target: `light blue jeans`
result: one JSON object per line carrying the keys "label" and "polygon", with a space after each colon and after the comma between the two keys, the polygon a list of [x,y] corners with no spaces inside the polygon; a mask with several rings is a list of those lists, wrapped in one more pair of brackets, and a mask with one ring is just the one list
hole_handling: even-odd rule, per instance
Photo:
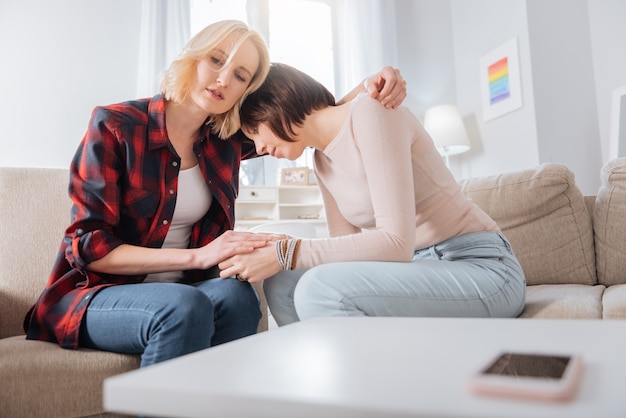
{"label": "light blue jeans", "polygon": [[102,290],[93,297],[81,326],[80,342],[82,346],[119,353],[141,354],[141,368],[150,365],[256,333],[261,314],[257,295],[251,284],[231,278],[225,279],[216,278],[193,284],[171,283],[144,283],[112,286]]}
{"label": "light blue jeans", "polygon": [[311,269],[282,272],[264,281],[264,290],[272,314],[278,325],[282,325],[315,317],[328,316],[389,316],[412,317],[517,317],[524,309],[526,288],[524,273],[509,243],[502,234],[493,232],[478,232],[451,238],[431,247],[416,251],[411,262],[344,262],[319,265]]}

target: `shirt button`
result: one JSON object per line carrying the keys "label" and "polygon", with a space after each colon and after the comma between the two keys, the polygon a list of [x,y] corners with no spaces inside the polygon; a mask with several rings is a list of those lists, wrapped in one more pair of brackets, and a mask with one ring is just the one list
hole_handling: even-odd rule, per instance
{"label": "shirt button", "polygon": [[84,230],[80,228],[79,228],[75,231],[75,235],[78,236],[82,236],[84,234]]}
{"label": "shirt button", "polygon": [[170,189],[169,192],[172,196],[175,192],[173,189]]}
{"label": "shirt button", "polygon": [[172,162],[172,166],[177,167],[178,166],[178,162],[177,161],[173,161],[175,162]]}
{"label": "shirt button", "polygon": [[163,225],[167,225],[169,223],[168,220],[163,220],[162,224],[163,222]]}

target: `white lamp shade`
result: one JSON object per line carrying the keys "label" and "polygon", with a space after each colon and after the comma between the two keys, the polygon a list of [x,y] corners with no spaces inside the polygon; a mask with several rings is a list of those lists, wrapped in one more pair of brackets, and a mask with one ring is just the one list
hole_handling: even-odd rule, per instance
{"label": "white lamp shade", "polygon": [[433,140],[436,147],[441,154],[445,156],[459,154],[470,150],[470,143],[464,123],[456,106],[452,105],[439,105],[428,109],[425,114],[424,127]]}

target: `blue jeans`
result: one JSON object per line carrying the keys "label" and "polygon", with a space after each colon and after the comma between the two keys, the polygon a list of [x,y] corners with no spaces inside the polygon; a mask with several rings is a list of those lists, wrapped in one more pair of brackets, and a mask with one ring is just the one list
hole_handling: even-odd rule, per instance
{"label": "blue jeans", "polygon": [[523,271],[505,236],[494,232],[478,232],[451,238],[431,247],[416,251],[411,262],[383,262],[373,261],[345,262],[325,264],[306,270],[281,272],[264,282],[264,290],[272,315],[279,326],[300,320],[322,316],[382,316],[429,317],[517,317],[524,309],[526,285]]}
{"label": "blue jeans", "polygon": [[103,289],[93,297],[81,326],[80,342],[82,346],[119,353],[141,354],[141,368],[150,365],[256,333],[261,314],[257,295],[251,284],[230,278],[226,279],[215,278],[194,284],[170,283],[144,283],[114,286]]}

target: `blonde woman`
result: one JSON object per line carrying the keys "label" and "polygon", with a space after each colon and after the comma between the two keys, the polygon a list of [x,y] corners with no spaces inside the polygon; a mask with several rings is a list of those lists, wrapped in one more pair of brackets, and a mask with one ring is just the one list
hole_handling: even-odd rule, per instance
{"label": "blonde woman", "polygon": [[[142,367],[255,333],[261,315],[257,295],[249,284],[231,278],[220,279],[217,264],[228,257],[249,252],[268,243],[269,236],[232,231],[240,159],[257,155],[252,147],[229,138],[240,128],[239,111],[242,101],[263,83],[269,68],[268,52],[261,37],[240,21],[223,21],[208,26],[189,41],[178,58],[172,62],[163,79],[161,93],[152,98],[135,100],[96,108],[71,164],[69,193],[73,201],[70,226],[66,230],[48,285],[26,318],[27,338],[56,342],[66,348],[74,349],[80,346],[115,352],[140,354]],[[404,90],[393,89],[394,101],[403,99]],[[386,70],[387,77],[396,85],[397,72]]]}

